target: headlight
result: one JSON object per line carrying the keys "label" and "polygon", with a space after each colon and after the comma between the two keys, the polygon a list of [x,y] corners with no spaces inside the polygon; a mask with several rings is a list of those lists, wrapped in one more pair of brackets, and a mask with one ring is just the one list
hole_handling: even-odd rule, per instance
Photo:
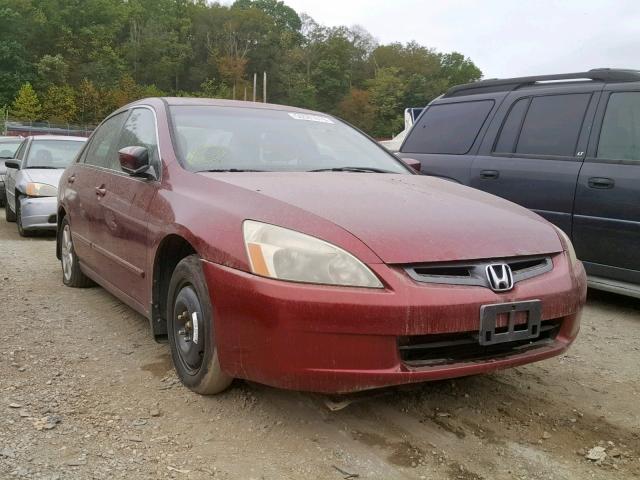
{"label": "headlight", "polygon": [[283,280],[308,283],[358,287],[383,288],[382,284],[369,268],[352,255],[338,247],[311,236],[281,227],[250,220],[246,220],[243,225],[244,238],[252,272],[258,275]]}
{"label": "headlight", "polygon": [[572,265],[576,264],[578,260],[575,250],[570,239],[566,233],[561,229],[553,225],[558,234],[563,245],[564,250],[566,251]]}
{"label": "headlight", "polygon": [[26,194],[31,197],[53,197],[57,196],[57,188],[51,185],[39,183],[27,183],[26,188]]}

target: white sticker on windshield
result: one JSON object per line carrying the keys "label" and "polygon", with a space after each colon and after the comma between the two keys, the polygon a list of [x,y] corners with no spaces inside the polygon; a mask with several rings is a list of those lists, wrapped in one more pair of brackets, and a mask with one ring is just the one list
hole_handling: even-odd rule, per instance
{"label": "white sticker on windshield", "polygon": [[293,118],[298,120],[302,120],[318,122],[322,123],[335,124],[330,118],[318,115],[307,114],[297,113],[288,113],[289,116]]}
{"label": "white sticker on windshield", "polygon": [[199,331],[198,320],[197,312],[193,312],[192,315],[192,339],[195,344],[198,344]]}

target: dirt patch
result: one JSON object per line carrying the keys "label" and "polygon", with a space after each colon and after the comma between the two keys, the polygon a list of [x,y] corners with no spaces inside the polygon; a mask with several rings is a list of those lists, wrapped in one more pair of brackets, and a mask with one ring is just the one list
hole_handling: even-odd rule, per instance
{"label": "dirt patch", "polygon": [[640,366],[640,301],[591,291],[578,340],[566,355],[528,366],[488,375],[356,395],[349,407],[330,412],[321,396],[285,391],[239,381],[221,396],[200,397],[181,386],[171,367],[169,347],[153,342],[147,321],[100,288],[79,290],[63,287],[52,238],[20,239],[14,224],[0,223],[0,379],[0,478],[33,479],[270,479],[290,478],[339,480],[352,473],[360,479],[537,480],[568,480],[579,479],[628,480],[640,478]]}

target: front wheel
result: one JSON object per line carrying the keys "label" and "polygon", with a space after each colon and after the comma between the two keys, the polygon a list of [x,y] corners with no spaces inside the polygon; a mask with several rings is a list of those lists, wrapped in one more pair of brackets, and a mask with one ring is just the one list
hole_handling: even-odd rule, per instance
{"label": "front wheel", "polygon": [[67,217],[64,217],[60,225],[60,230],[58,231],[60,246],[62,271],[63,275],[63,283],[69,287],[84,288],[92,286],[93,282],[81,271],[78,258],[75,252],[72,239],[70,226]]}
{"label": "front wheel", "polygon": [[179,262],[174,271],[170,282],[167,301],[168,333],[173,362],[177,373],[183,384],[196,393],[207,395],[219,393],[226,389],[232,382],[232,378],[222,371],[219,361],[213,326],[213,310],[200,259],[197,255],[190,255]]}

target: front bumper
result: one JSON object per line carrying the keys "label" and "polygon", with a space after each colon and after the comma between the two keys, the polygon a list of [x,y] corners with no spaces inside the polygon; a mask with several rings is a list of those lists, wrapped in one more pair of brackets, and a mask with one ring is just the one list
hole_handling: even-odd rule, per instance
{"label": "front bumper", "polygon": [[20,200],[21,218],[23,229],[28,230],[56,230],[57,226],[56,216],[57,212],[57,197],[25,197]]}
{"label": "front bumper", "polygon": [[[564,253],[553,257],[554,268],[550,272],[519,283],[509,292],[495,293],[487,288],[449,285],[419,284],[401,270],[384,265],[369,265],[384,282],[385,290],[307,285],[268,279],[204,261],[203,266],[214,308],[214,330],[221,366],[229,375],[283,388],[330,393],[343,393],[374,388],[477,374],[545,359],[563,353],[573,341],[579,329],[579,316],[586,297],[586,277],[581,263],[571,269]],[[504,355],[474,360],[455,359],[435,365],[416,367],[402,360],[398,343],[407,337],[464,332],[478,332],[481,305],[528,300],[542,300],[542,321],[554,321],[560,326],[553,338],[539,346]]]}

